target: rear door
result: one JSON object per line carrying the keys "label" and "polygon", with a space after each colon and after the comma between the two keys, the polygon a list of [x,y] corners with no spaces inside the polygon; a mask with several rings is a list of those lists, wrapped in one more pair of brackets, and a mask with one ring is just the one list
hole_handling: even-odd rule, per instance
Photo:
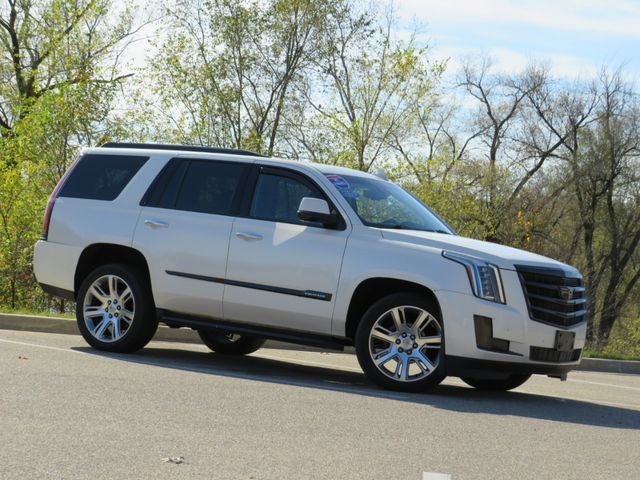
{"label": "rear door", "polygon": [[300,200],[305,197],[323,198],[331,202],[312,179],[290,170],[270,167],[255,167],[260,169],[253,193],[248,196],[250,200],[234,223],[230,242],[224,302],[225,319],[325,334],[331,334],[331,321],[343,255],[350,230],[345,221],[337,230],[301,222],[296,216]]}
{"label": "rear door", "polygon": [[143,200],[143,206],[134,237],[134,246],[144,253],[149,263],[154,297],[157,307],[175,312],[218,318],[223,317],[222,304],[228,247],[232,225],[251,164],[229,161],[202,160],[190,158],[177,158],[170,161],[158,177]]}

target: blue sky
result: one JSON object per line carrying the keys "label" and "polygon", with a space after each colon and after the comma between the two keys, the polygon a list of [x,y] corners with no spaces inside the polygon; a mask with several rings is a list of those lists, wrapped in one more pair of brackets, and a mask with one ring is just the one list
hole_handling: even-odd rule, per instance
{"label": "blue sky", "polygon": [[[547,62],[555,75],[568,78],[590,77],[597,73],[604,64],[614,68],[626,63],[625,70],[630,80],[640,81],[640,0],[402,0],[361,0],[365,5],[368,1],[380,5],[391,1],[398,18],[398,35],[401,39],[417,28],[419,41],[433,46],[431,54],[438,59],[449,59],[448,72],[453,75],[458,69],[461,60],[468,56],[486,52],[494,61],[494,70],[506,72],[520,71],[531,60]],[[140,67],[149,49],[148,41],[143,40],[133,44],[125,57]],[[153,32],[154,27],[150,26],[139,33],[138,38],[142,39]],[[131,0],[135,5],[143,6],[147,0]]]}
{"label": "blue sky", "polygon": [[450,58],[449,71],[455,71],[464,57],[486,52],[494,61],[496,70],[508,72],[519,70],[532,60],[546,61],[557,76],[572,78],[594,75],[604,64],[615,67],[626,62],[625,72],[636,81],[640,76],[640,0],[554,0],[521,1],[489,0],[395,0],[401,35],[418,24],[419,38],[433,46],[433,55],[439,58]]}

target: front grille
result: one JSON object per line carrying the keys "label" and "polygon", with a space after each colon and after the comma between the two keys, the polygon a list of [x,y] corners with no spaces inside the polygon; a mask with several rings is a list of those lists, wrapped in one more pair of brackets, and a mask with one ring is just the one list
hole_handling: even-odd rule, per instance
{"label": "front grille", "polygon": [[578,277],[567,277],[563,271],[559,269],[522,266],[516,266],[524,292],[528,307],[530,316],[533,320],[561,327],[569,327],[580,323],[586,320],[586,297],[584,284],[582,279]]}
{"label": "front grille", "polygon": [[581,349],[575,349],[572,351],[559,351],[552,349],[532,346],[530,349],[530,360],[544,362],[554,363],[573,362],[579,360],[581,353]]}

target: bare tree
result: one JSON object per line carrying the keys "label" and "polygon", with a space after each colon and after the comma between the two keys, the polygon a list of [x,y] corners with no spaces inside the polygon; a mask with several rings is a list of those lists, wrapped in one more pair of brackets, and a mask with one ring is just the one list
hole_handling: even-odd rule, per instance
{"label": "bare tree", "polygon": [[[597,339],[600,344],[606,344],[613,326],[640,277],[640,268],[637,257],[640,252],[640,107],[634,93],[622,79],[619,71],[614,73],[602,72],[600,80],[601,90],[600,97],[601,101],[595,130],[591,132],[583,166],[574,164],[574,181],[576,192],[580,191],[582,199],[591,210],[593,204],[604,209],[604,215],[599,222],[607,240],[602,247],[600,265],[595,266],[597,276],[605,274],[601,300]],[[593,244],[594,240],[590,235],[589,242]]]}
{"label": "bare tree", "polygon": [[577,209],[574,220],[576,233],[581,235],[585,267],[584,274],[588,289],[589,341],[597,340],[602,346],[607,343],[612,328],[640,277],[640,270],[637,261],[640,246],[640,109],[633,90],[623,79],[620,70],[613,73],[603,70],[599,79],[585,90],[574,84],[552,98],[536,99],[532,102],[543,125],[553,136],[553,142],[562,141],[562,148],[558,150],[558,157],[566,161],[569,173],[567,186],[571,195],[563,197],[568,204],[575,203]]}
{"label": "bare tree", "polygon": [[331,10],[323,25],[323,42],[314,61],[317,75],[304,92],[308,103],[315,113],[314,125],[322,125],[331,132],[335,143],[332,161],[350,165],[366,172],[378,161],[387,157],[393,140],[410,133],[413,120],[413,110],[416,103],[424,102],[430,95],[443,70],[443,64],[425,62],[425,49],[417,48],[412,40],[405,45],[392,38],[393,16],[388,14],[381,25],[367,12],[359,12],[349,4],[340,4]]}
{"label": "bare tree", "polygon": [[[500,166],[504,168],[514,161],[513,156],[519,152],[510,142],[510,134],[516,128],[523,106],[531,89],[536,87],[526,75],[512,76],[498,75],[491,72],[492,65],[490,57],[483,56],[479,61],[469,59],[464,63],[459,76],[458,87],[463,89],[478,102],[478,109],[473,121],[479,134],[478,140],[488,165],[485,182],[486,188],[486,211],[481,214],[484,218],[480,221],[485,223],[485,239],[498,242],[502,241],[499,231],[503,209],[498,198],[498,170]],[[481,150],[477,147],[476,152]]]}
{"label": "bare tree", "polygon": [[314,41],[325,6],[310,0],[276,0],[260,3],[237,2],[230,0],[190,0],[167,8],[168,34],[161,47],[161,55],[151,59],[151,79],[161,107],[155,110],[175,127],[177,140],[253,149],[272,156],[276,151],[288,103],[294,101],[291,95],[292,85],[300,78],[309,59],[311,45]]}

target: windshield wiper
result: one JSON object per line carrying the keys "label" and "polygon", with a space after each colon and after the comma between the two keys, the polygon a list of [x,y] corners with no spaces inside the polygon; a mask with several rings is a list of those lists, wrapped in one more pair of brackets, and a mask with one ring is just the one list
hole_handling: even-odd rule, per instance
{"label": "windshield wiper", "polygon": [[450,232],[440,229],[426,229],[416,228],[400,224],[389,225],[383,224],[377,224],[375,225],[371,225],[378,228],[389,229],[411,230],[418,231],[423,231],[437,233],[447,234],[451,234]]}
{"label": "windshield wiper", "polygon": [[399,224],[369,224],[369,226],[385,229],[392,229],[411,230],[420,230],[418,229]]}

